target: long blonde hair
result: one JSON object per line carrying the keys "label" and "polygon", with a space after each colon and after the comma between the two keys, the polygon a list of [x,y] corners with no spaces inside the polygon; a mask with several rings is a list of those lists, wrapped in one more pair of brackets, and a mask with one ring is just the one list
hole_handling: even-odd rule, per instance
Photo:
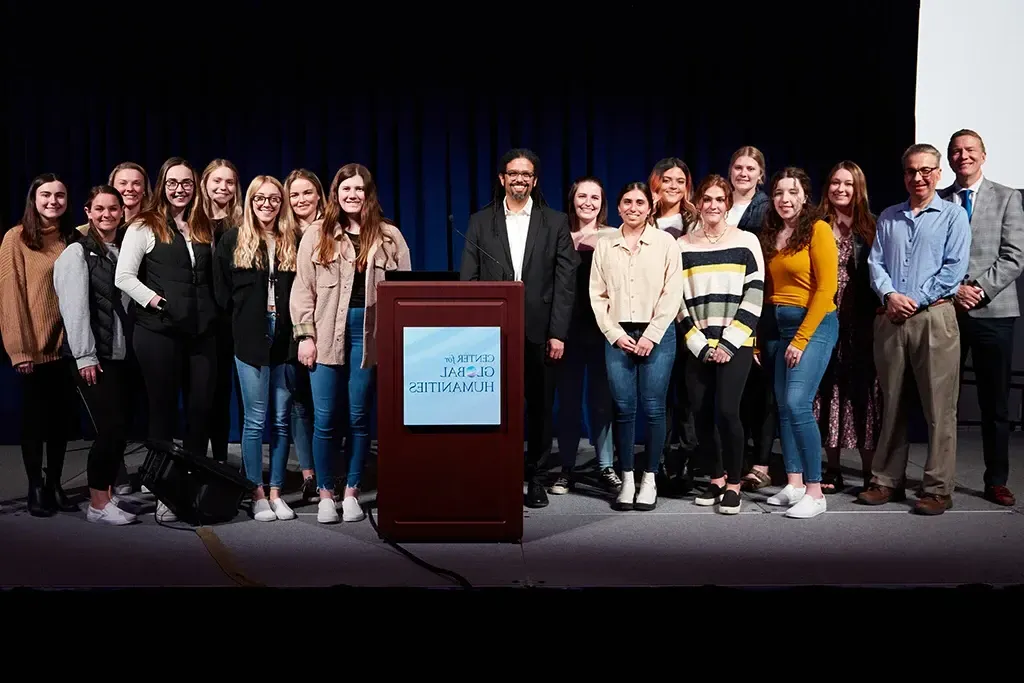
{"label": "long blonde hair", "polygon": [[[266,239],[263,230],[255,216],[253,205],[253,198],[258,190],[266,183],[275,186],[281,194],[282,205],[286,200],[282,184],[275,177],[267,175],[259,175],[252,180],[245,195],[243,217],[241,224],[238,229],[238,237],[233,256],[234,267],[242,269],[267,269],[268,264],[264,261]],[[289,228],[282,222],[280,211],[274,223],[276,269],[282,271],[295,271],[296,263],[296,236],[293,228]]]}
{"label": "long blonde hair", "polygon": [[242,225],[243,211],[239,195],[241,178],[236,166],[230,161],[226,159],[215,159],[207,165],[198,181],[194,209],[189,219],[190,230],[208,233],[219,238],[219,234],[214,235],[215,230],[212,217],[215,212],[214,202],[205,188],[212,174],[220,168],[228,168],[234,174],[236,183],[234,196],[228,204],[225,230]]}
{"label": "long blonde hair", "polygon": [[318,193],[318,203],[310,224],[323,217],[326,206],[325,193],[321,182],[316,174],[309,170],[300,168],[290,172],[284,183],[284,199],[279,220],[285,228],[294,230],[296,234],[302,234],[303,230],[298,224],[298,219],[295,215],[291,205],[290,194],[292,185],[295,180],[302,179],[306,180],[312,184]]}

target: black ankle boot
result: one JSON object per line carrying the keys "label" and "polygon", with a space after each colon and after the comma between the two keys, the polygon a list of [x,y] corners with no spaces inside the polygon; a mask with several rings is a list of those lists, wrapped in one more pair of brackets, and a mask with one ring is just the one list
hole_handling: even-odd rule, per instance
{"label": "black ankle boot", "polygon": [[54,514],[55,508],[48,504],[47,490],[41,485],[30,485],[28,491],[27,504],[28,510],[32,516],[39,517],[49,517]]}
{"label": "black ankle boot", "polygon": [[48,491],[48,497],[52,502],[55,509],[64,512],[76,512],[80,509],[76,504],[72,503],[62,488],[58,477],[53,477],[48,474],[46,483]]}

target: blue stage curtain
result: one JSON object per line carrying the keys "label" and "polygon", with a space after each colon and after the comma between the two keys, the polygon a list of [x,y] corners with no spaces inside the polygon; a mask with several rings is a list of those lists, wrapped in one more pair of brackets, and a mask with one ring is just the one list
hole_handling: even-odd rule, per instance
{"label": "blue stage curtain", "polygon": [[[721,4],[706,10],[720,22],[706,37],[696,24],[680,23],[676,43],[647,32],[633,44],[603,33],[589,49],[568,38],[568,28],[549,27],[564,47],[527,40],[500,41],[485,28],[463,42],[400,45],[374,33],[370,53],[345,45],[350,33],[339,29],[336,41],[309,40],[291,51],[238,35],[197,43],[196,51],[167,49],[153,62],[145,45],[119,46],[103,67],[85,46],[84,32],[74,41],[41,51],[5,44],[4,97],[7,182],[0,195],[0,222],[4,231],[19,221],[29,180],[39,172],[59,172],[69,184],[69,211],[77,222],[84,220],[82,203],[89,186],[105,182],[111,167],[127,159],[143,164],[153,177],[166,157],[180,154],[200,171],[211,159],[224,156],[239,166],[242,191],[256,174],[271,174],[282,180],[294,167],[313,169],[326,187],[339,167],[353,161],[364,163],[376,177],[382,208],[407,236],[415,269],[458,269],[463,240],[449,225],[464,231],[469,214],[491,201],[498,159],[510,146],[529,146],[541,157],[540,186],[548,203],[563,210],[571,181],[583,173],[603,178],[611,204],[626,181],[646,180],[655,161],[668,155],[684,158],[697,179],[710,172],[726,174],[729,157],[740,145],[756,145],[766,154],[769,175],[785,165],[800,165],[810,172],[818,194],[828,169],[841,159],[855,159],[866,171],[875,212],[905,197],[898,159],[914,137],[917,3],[890,3],[881,9],[845,6],[842,17],[826,18],[816,34],[763,6],[721,14]],[[8,358],[0,370],[0,442],[18,441],[19,396]],[[182,97],[117,86],[134,67],[146,83],[171,83],[178,72],[190,87]],[[125,50],[142,50],[146,63],[124,67]],[[8,8],[13,25],[25,25],[29,8]],[[227,74],[205,61],[211,54],[228,61]],[[360,61],[381,51],[393,51],[394,60]],[[337,47],[313,55],[311,45],[337,42]],[[292,97],[314,83],[316,97]],[[511,85],[502,84],[520,72],[526,77]],[[614,206],[609,208],[610,223],[619,224]],[[269,48],[274,63],[260,67]],[[180,70],[171,69],[170,60],[184,59]]]}

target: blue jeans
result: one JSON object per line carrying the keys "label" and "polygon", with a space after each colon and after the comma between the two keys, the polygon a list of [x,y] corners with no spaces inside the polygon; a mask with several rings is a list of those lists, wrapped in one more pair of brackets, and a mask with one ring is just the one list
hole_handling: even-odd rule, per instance
{"label": "blue jeans", "polygon": [[[279,489],[283,488],[290,444],[289,418],[292,405],[291,394],[287,375],[293,367],[290,363],[258,367],[247,364],[236,357],[235,362],[241,390],[244,413],[241,446],[245,474],[254,487],[263,486],[263,436],[269,407],[271,418],[270,457],[270,487]],[[276,324],[276,316],[267,314],[267,335],[273,339]]]}
{"label": "blue jeans", "polygon": [[821,482],[822,446],[819,428],[813,414],[813,402],[823,376],[829,364],[838,336],[838,318],[835,311],[828,313],[821,321],[804,350],[799,363],[793,368],[788,368],[785,359],[785,352],[805,317],[806,308],[776,305],[764,310],[770,315],[773,308],[778,328],[778,339],[769,340],[764,344],[768,362],[774,363],[774,385],[779,417],[779,429],[785,467],[788,474],[803,474],[804,484]]}
{"label": "blue jeans", "polygon": [[[622,472],[634,472],[634,464],[635,425],[638,397],[647,418],[647,434],[645,447],[647,457],[646,472],[657,472],[667,435],[666,412],[666,399],[676,353],[676,336],[675,325],[669,325],[660,343],[655,344],[650,356],[642,357],[626,352],[612,344],[605,344],[605,357],[609,383],[615,406],[615,431],[614,438]],[[641,336],[645,325],[629,325],[624,327],[628,335],[635,340]]]}
{"label": "blue jeans", "polygon": [[319,489],[333,491],[335,487],[335,467],[338,451],[335,432],[338,412],[337,401],[342,386],[347,387],[348,419],[347,487],[360,488],[362,466],[370,448],[370,415],[375,386],[376,368],[362,369],[364,308],[348,310],[345,340],[346,365],[326,365],[318,363],[309,374],[314,407],[314,423],[312,449],[315,470]]}
{"label": "blue jeans", "polygon": [[309,369],[295,361],[289,373],[289,387],[293,399],[291,420],[292,438],[301,470],[314,470],[314,464],[312,449],[313,425],[314,414]]}
{"label": "blue jeans", "polygon": [[584,398],[584,380],[586,376],[587,413],[591,441],[595,447],[600,469],[611,467],[613,463],[612,421],[614,413],[614,406],[609,386],[604,350],[607,343],[600,337],[593,340],[584,339],[574,342],[571,337],[565,348],[565,353],[558,368],[557,387],[559,412],[557,430],[557,438],[562,467],[569,470],[574,466],[581,436]]}

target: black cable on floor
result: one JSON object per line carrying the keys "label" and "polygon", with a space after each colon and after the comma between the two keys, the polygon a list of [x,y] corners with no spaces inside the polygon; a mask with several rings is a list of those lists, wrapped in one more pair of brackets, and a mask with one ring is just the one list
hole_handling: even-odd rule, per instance
{"label": "black cable on floor", "polygon": [[395,542],[389,539],[380,532],[373,514],[373,508],[370,506],[366,506],[366,513],[372,527],[383,541],[392,547],[419,566],[437,575],[450,580],[462,588],[469,589],[473,588],[472,584],[461,575],[453,571],[433,565],[418,557]]}

